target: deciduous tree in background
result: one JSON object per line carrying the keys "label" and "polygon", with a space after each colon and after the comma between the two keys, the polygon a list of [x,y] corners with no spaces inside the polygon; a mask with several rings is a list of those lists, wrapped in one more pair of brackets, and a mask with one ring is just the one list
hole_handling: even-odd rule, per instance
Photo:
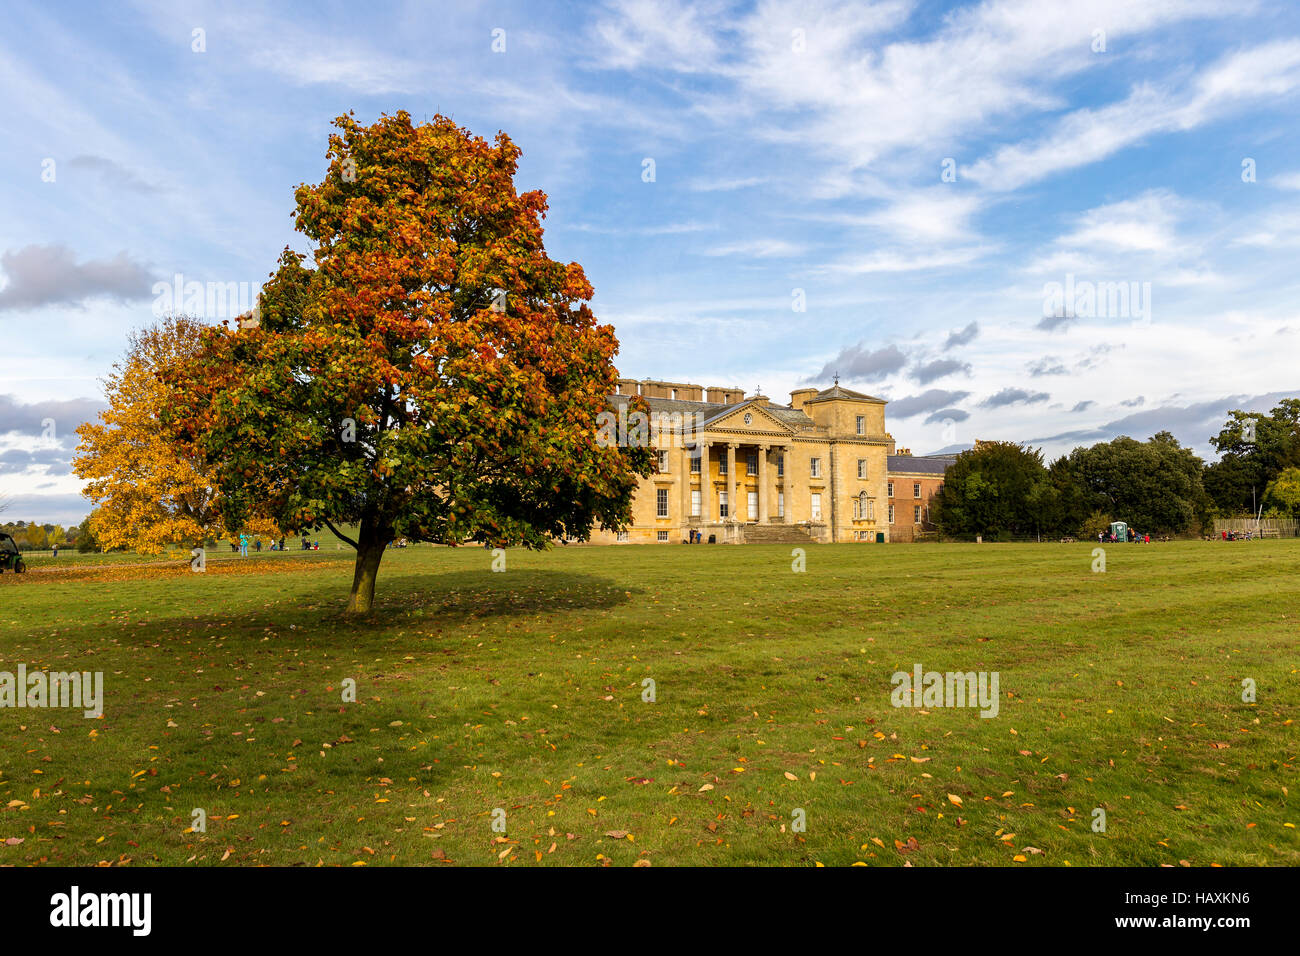
{"label": "deciduous tree in background", "polygon": [[1300,468],[1288,467],[1282,471],[1268,484],[1264,497],[1264,504],[1282,516],[1290,518],[1300,517]]}
{"label": "deciduous tree in background", "polygon": [[[199,344],[203,324],[184,316],[171,316],[130,336],[128,353],[104,381],[108,409],[100,414],[100,422],[83,424],[76,430],[81,439],[72,466],[78,476],[89,482],[83,493],[98,505],[86,523],[98,545],[106,550],[120,547],[144,553],[159,553],[169,544],[194,543],[221,529],[222,520],[215,480],[210,471],[164,424],[161,417],[173,399],[163,376],[192,357]],[[273,523],[254,518],[255,530],[268,534],[276,533]]]}
{"label": "deciduous tree in background", "polygon": [[1042,462],[1041,452],[1009,442],[982,442],[975,448],[961,453],[946,472],[943,485],[933,501],[933,517],[944,534],[963,537],[1005,537],[1029,535],[1051,530],[1043,525],[1056,508],[1054,487]]}
{"label": "deciduous tree in background", "polygon": [[1209,501],[1202,484],[1203,462],[1190,449],[1182,447],[1171,433],[1162,430],[1145,443],[1125,436],[1086,448],[1076,448],[1068,458],[1069,468],[1089,496],[1092,507],[1110,513],[1115,520],[1123,520],[1140,531],[1182,534],[1206,520]]}
{"label": "deciduous tree in background", "polygon": [[1268,415],[1234,409],[1219,435],[1209,440],[1220,454],[1220,460],[1207,466],[1203,478],[1205,488],[1221,513],[1231,515],[1253,512],[1261,504],[1266,487],[1286,468],[1300,465],[1300,399],[1287,398],[1280,401]]}
{"label": "deciduous tree in background", "polygon": [[[470,541],[541,548],[555,537],[586,537],[595,525],[614,529],[628,522],[637,477],[651,470],[648,450],[601,446],[595,423],[615,385],[613,327],[599,324],[587,304],[593,291],[579,264],[551,261],[541,241],[546,198],[539,190],[517,194],[513,182],[520,150],[502,133],[490,144],[442,117],[417,126],[401,111],[366,127],[347,115],[336,120],[325,181],[297,189],[296,225],[314,244],[314,264],[286,249],[260,300],[257,324],[205,333],[205,347],[182,380],[175,419],[218,470],[222,491],[237,512],[264,501],[283,527],[328,528],[357,549],[349,611],[369,612],[384,546],[396,537],[453,544]],[[344,524],[358,527],[354,538],[339,532]]]}

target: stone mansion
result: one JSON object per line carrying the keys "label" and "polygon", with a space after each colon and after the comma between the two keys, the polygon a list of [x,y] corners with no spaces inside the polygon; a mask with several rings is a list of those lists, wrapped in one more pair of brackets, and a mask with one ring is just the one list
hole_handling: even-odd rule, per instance
{"label": "stone mansion", "polygon": [[682,543],[697,532],[705,542],[868,542],[909,541],[929,527],[929,504],[953,458],[948,456],[913,457],[906,449],[897,450],[885,427],[885,400],[834,385],[828,389],[804,388],[793,390],[789,406],[776,404],[763,394],[745,396],[741,389],[621,378],[610,400],[614,412],[626,420],[629,396],[641,395],[658,425],[648,435],[658,457],[658,471],[641,480],[633,504],[633,523],[624,533],[593,531],[592,543]]}

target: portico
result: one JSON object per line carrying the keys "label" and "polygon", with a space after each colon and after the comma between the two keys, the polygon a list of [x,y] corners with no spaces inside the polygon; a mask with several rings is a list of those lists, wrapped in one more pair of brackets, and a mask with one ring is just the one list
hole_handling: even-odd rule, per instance
{"label": "portico", "polygon": [[698,527],[705,523],[728,520],[743,523],[767,523],[783,521],[784,515],[771,504],[784,498],[783,462],[790,449],[789,443],[734,441],[723,436],[700,439],[693,446],[683,449],[682,461],[690,477],[684,484],[683,511],[689,527]]}

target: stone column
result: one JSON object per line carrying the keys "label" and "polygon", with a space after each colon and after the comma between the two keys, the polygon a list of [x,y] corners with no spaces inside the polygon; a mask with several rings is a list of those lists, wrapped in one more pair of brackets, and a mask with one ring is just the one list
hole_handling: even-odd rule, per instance
{"label": "stone column", "polygon": [[736,478],[736,450],[739,444],[735,442],[729,442],[727,448],[728,474],[727,480],[729,517],[733,519],[738,518],[738,510],[736,496],[737,483]]}
{"label": "stone column", "polygon": [[712,513],[711,448],[711,442],[702,442],[701,447],[701,523],[709,522]]}
{"label": "stone column", "polygon": [[763,445],[759,447],[758,470],[758,483],[759,487],[758,496],[758,521],[762,524],[768,523],[768,499],[767,462],[769,446]]}
{"label": "stone column", "polygon": [[[784,460],[784,474],[776,479],[781,492],[788,492],[790,487],[789,477],[791,462],[790,451],[793,445],[778,445],[777,450]],[[791,503],[788,493],[785,496],[785,513],[781,518],[782,523],[789,523],[789,511]]]}
{"label": "stone column", "polygon": [[690,469],[691,459],[691,449],[683,444],[682,453],[680,457],[681,466],[680,477],[682,488],[681,500],[682,506],[682,524],[683,530],[687,529],[690,523],[691,483],[691,473]]}

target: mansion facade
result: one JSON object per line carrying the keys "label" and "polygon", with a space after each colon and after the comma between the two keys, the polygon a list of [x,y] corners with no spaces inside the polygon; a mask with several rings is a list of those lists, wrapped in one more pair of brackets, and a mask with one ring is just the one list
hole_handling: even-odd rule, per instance
{"label": "mansion facade", "polygon": [[914,457],[896,447],[885,427],[885,400],[841,387],[795,389],[788,405],[775,404],[763,394],[745,396],[741,389],[620,378],[617,393],[609,397],[614,413],[625,423],[631,396],[641,396],[650,411],[649,443],[657,455],[657,470],[641,481],[634,497],[632,523],[624,532],[593,531],[592,543],[682,543],[695,537],[719,543],[806,542],[881,542],[910,539],[928,529],[930,501],[953,457]]}

